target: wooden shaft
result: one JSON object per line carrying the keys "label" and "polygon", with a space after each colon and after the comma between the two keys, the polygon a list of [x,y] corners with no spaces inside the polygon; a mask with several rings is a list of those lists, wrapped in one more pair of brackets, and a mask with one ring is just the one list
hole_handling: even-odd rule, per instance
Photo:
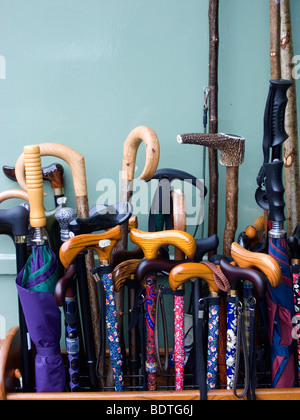
{"label": "wooden shaft", "polygon": [[271,75],[271,79],[276,80],[281,79],[280,55],[280,0],[270,0],[270,61]]}
{"label": "wooden shaft", "polygon": [[232,243],[231,250],[231,255],[236,263],[241,267],[246,268],[257,268],[261,270],[267,277],[273,287],[278,287],[281,281],[281,270],[279,265],[277,261],[268,254],[252,252],[245,249],[235,242]]}
{"label": "wooden shaft", "polygon": [[238,175],[239,169],[238,166],[226,167],[226,213],[225,226],[223,240],[223,256],[229,256],[231,251],[231,245],[234,240],[237,228],[238,222]]}
{"label": "wooden shaft", "polygon": [[141,231],[137,229],[132,229],[130,232],[130,240],[134,243],[140,246],[143,250],[145,258],[157,258],[158,250],[164,245],[173,245],[181,249],[189,259],[194,256],[196,249],[196,244],[194,238],[189,234],[187,232],[174,230],[169,230],[158,232],[147,232]]}
{"label": "wooden shaft", "polygon": [[120,225],[113,228],[102,233],[96,234],[85,234],[79,235],[69,239],[63,243],[60,249],[59,256],[61,261],[65,268],[69,267],[79,253],[88,248],[93,250],[97,252],[100,261],[106,261],[110,260],[111,252],[115,245],[122,237]]}
{"label": "wooden shaft", "polygon": [[[296,87],[294,83],[287,92],[288,101],[285,116],[285,129],[289,137],[283,144],[284,158],[285,192],[286,209],[287,231],[288,238],[292,233],[300,219],[299,168],[299,153],[298,138],[297,115]],[[281,24],[281,77],[294,82],[293,69],[293,60],[294,54],[292,32],[290,9],[290,0],[281,0],[280,4]]]}
{"label": "wooden shaft", "polygon": [[[173,227],[175,230],[186,231],[186,218],[185,203],[185,199],[183,191],[178,189],[176,190],[172,190],[173,212]],[[186,257],[185,256],[183,251],[177,247],[175,247],[174,252],[174,259],[177,260],[182,260]]]}
{"label": "wooden shaft", "polygon": [[27,191],[30,207],[30,223],[33,228],[38,228],[46,226],[46,220],[43,202],[43,178],[41,164],[40,153],[40,149],[38,145],[29,145],[24,147],[24,159],[26,175],[26,181]]}

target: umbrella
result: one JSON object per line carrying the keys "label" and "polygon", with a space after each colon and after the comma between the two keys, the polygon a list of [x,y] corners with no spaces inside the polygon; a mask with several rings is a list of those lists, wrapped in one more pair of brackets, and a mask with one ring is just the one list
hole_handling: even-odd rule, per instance
{"label": "umbrella", "polygon": [[287,242],[290,249],[291,259],[291,267],[293,279],[294,303],[296,322],[295,330],[296,334],[295,336],[297,339],[297,354],[298,376],[298,385],[300,385],[300,338],[298,324],[300,317],[300,223],[298,223],[292,235],[288,238]]}
{"label": "umbrella", "polygon": [[65,388],[65,370],[60,349],[61,325],[61,313],[54,300],[54,291],[58,276],[58,269],[56,256],[48,246],[43,233],[43,228],[46,223],[43,205],[43,185],[40,156],[39,146],[25,146],[24,150],[27,188],[30,206],[30,223],[34,230],[34,236],[32,240],[32,252],[24,267],[17,276],[16,282],[19,295],[30,336],[36,347],[35,368],[36,388],[37,392],[62,392]]}
{"label": "umbrella", "polygon": [[[26,240],[28,232],[28,228],[29,214],[27,209],[21,205],[7,210],[5,209],[0,209],[0,217],[1,233],[7,234],[13,238],[16,250],[17,274],[21,271],[25,264],[27,259],[27,245]],[[28,336],[28,331],[23,312],[19,299],[19,319],[21,343],[22,371],[23,392],[31,391],[33,388],[33,379],[31,346],[30,339]]]}
{"label": "umbrella", "polygon": [[[268,211],[268,219],[272,227],[269,232],[268,253],[278,261],[282,272],[282,280],[280,286],[275,290],[270,286],[267,298],[269,325],[269,339],[271,348],[272,376],[272,387],[291,387],[294,383],[294,365],[292,330],[292,319],[294,314],[293,295],[293,283],[290,269],[286,238],[286,233],[283,225],[285,220],[284,207],[284,187],[282,181],[283,160],[281,160],[282,144],[288,137],[284,128],[285,110],[287,103],[287,91],[293,83],[288,80],[271,80],[264,118],[264,133],[263,146],[264,158],[263,165],[257,178],[258,188],[256,192],[256,201],[263,208]],[[272,153],[271,160],[269,163],[271,149]]]}
{"label": "umbrella", "polygon": [[[196,249],[196,244],[194,238],[186,232],[173,230],[169,230],[157,232],[144,232],[137,229],[131,229],[130,234],[130,240],[141,247],[144,253],[145,259],[157,257],[160,248],[164,245],[173,245],[179,248],[190,258],[194,256]],[[146,274],[146,335],[147,353],[146,370],[148,373],[148,390],[156,390],[156,381],[157,363],[155,353],[154,331],[156,304],[156,274],[151,272]]]}

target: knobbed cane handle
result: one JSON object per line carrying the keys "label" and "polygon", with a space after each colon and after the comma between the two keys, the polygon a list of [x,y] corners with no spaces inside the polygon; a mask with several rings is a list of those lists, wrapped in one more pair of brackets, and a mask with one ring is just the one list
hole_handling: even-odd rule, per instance
{"label": "knobbed cane handle", "polygon": [[118,241],[122,238],[121,228],[119,225],[111,229],[102,233],[96,234],[83,234],[69,239],[63,243],[60,249],[59,256],[62,263],[66,269],[67,269],[79,253],[86,249],[90,249],[95,251],[98,255],[100,261],[109,261],[112,250]]}
{"label": "knobbed cane handle", "polygon": [[194,256],[196,249],[196,243],[194,239],[191,235],[186,232],[177,230],[168,230],[157,232],[147,232],[136,229],[131,229],[130,234],[130,240],[141,247],[144,253],[145,259],[157,257],[158,252],[160,248],[164,245],[173,245],[178,248],[181,249],[188,258],[192,258]]}
{"label": "knobbed cane handle", "polygon": [[281,281],[281,270],[279,265],[277,261],[268,254],[252,252],[247,250],[239,245],[234,241],[231,246],[231,255],[236,263],[241,267],[246,268],[257,268],[261,270],[267,277],[273,287],[278,287]]}
{"label": "knobbed cane handle", "polygon": [[193,278],[200,278],[204,280],[208,283],[209,290],[212,294],[212,292],[219,292],[219,289],[215,282],[212,270],[204,264],[200,263],[186,262],[188,263],[183,263],[176,266],[172,269],[169,275],[169,284],[173,291],[174,291],[184,284],[187,281]]}
{"label": "knobbed cane handle", "polygon": [[254,221],[252,225],[248,225],[246,228],[245,232],[249,239],[252,240],[260,240],[264,233],[264,218],[265,217],[261,216]]}
{"label": "knobbed cane handle", "polygon": [[[85,170],[85,164],[84,157],[80,153],[73,149],[67,146],[57,143],[39,143],[41,157],[42,156],[52,156],[57,157],[65,161],[70,166],[72,173],[75,195],[77,197],[83,197],[87,196],[87,190]],[[15,166],[15,170],[16,178],[20,186],[25,190],[27,190],[24,174],[24,155],[22,154],[18,159]]]}
{"label": "knobbed cane handle", "polygon": [[24,158],[26,177],[26,183],[28,196],[30,207],[30,223],[33,228],[40,228],[46,226],[46,220],[43,202],[43,178],[41,165],[40,150],[39,145],[29,145],[24,147]]}
{"label": "knobbed cane handle", "polygon": [[139,179],[144,180],[150,180],[154,175],[158,165],[160,148],[159,150],[159,142],[155,132],[151,128],[144,126],[138,126],[130,133],[124,143],[123,150],[123,157],[122,178],[131,182],[134,178],[135,164],[137,152],[139,145],[143,142],[145,143],[146,151],[146,159],[145,166],[142,173],[139,177]]}

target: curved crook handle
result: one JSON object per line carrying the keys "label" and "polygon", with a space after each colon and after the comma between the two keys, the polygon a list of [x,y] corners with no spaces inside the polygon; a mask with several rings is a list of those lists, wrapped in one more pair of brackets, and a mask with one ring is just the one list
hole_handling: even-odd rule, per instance
{"label": "curved crook handle", "polygon": [[[76,197],[80,197],[87,196],[87,188],[86,181],[85,164],[84,157],[80,153],[73,149],[67,146],[57,143],[39,143],[41,157],[42,156],[52,156],[57,157],[63,160],[70,166],[72,173],[75,195]],[[15,168],[16,178],[20,186],[25,190],[27,190],[24,174],[24,155],[22,154],[18,159],[16,163]]]}
{"label": "curved crook handle", "polygon": [[215,293],[219,292],[219,289],[215,282],[213,272],[210,268],[203,264],[199,263],[187,262],[188,263],[183,263],[176,266],[172,269],[169,275],[169,284],[173,291],[174,291],[184,284],[186,281],[192,278],[200,278],[206,281],[208,285],[210,293],[216,292]]}
{"label": "curved crook handle", "polygon": [[122,237],[121,229],[119,225],[111,229],[102,233],[96,234],[84,234],[77,236],[72,237],[62,244],[59,254],[60,259],[65,268],[68,268],[73,261],[79,253],[88,248],[93,250],[97,252],[100,261],[106,261],[110,259],[111,252],[115,245]]}
{"label": "curved crook handle", "polygon": [[136,269],[142,260],[143,259],[131,259],[124,261],[117,265],[114,269],[112,273],[114,286],[115,291],[118,292],[124,284],[129,277],[135,273]]}
{"label": "curved crook handle", "polygon": [[46,220],[43,201],[43,178],[42,171],[39,145],[29,145],[24,147],[24,160],[26,176],[26,183],[28,196],[30,207],[30,223],[33,228],[40,228],[46,226]]}
{"label": "curved crook handle", "polygon": [[258,297],[262,297],[265,296],[267,289],[267,281],[265,277],[261,273],[256,270],[249,268],[243,268],[236,266],[231,265],[227,260],[223,258],[220,262],[220,268],[227,278],[231,286],[231,290],[237,290],[241,280],[246,280],[251,282],[254,286]]}
{"label": "curved crook handle", "polygon": [[255,267],[261,270],[267,277],[273,287],[278,287],[281,281],[281,270],[279,265],[277,261],[268,254],[252,252],[245,249],[239,245],[234,241],[231,246],[231,255],[236,262],[240,267],[247,268],[251,268]]}
{"label": "curved crook handle", "polygon": [[130,234],[130,240],[141,247],[144,253],[146,259],[151,258],[157,257],[158,252],[160,248],[164,245],[173,245],[178,248],[182,250],[188,258],[192,258],[194,256],[196,249],[196,244],[195,240],[191,235],[186,232],[177,230],[168,230],[157,232],[146,232],[136,229],[131,229]]}
{"label": "curved crook handle", "polygon": [[17,198],[28,202],[29,200],[27,191],[26,191],[19,189],[10,189],[12,190],[7,190],[0,193],[0,203],[1,203],[9,199]]}
{"label": "curved crook handle", "polygon": [[132,181],[134,178],[135,164],[137,152],[139,145],[143,142],[145,143],[146,151],[146,161],[145,166],[142,173],[139,177],[139,179],[144,180],[150,180],[154,175],[158,165],[159,159],[159,152],[160,152],[158,139],[155,132],[151,128],[144,126],[139,126],[134,129],[130,133],[124,143],[123,152],[123,156],[122,179],[129,181]]}

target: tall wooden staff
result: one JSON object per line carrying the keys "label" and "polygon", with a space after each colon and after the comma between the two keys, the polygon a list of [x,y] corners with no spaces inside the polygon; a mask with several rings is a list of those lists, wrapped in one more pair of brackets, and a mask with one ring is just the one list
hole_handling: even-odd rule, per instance
{"label": "tall wooden staff", "polygon": [[[294,83],[290,88],[287,94],[288,100],[285,117],[285,129],[289,137],[284,143],[283,147],[284,153],[285,183],[286,210],[287,226],[287,237],[291,236],[300,219],[300,204],[299,181],[298,144],[297,119],[296,90]],[[288,80],[293,81],[293,47],[292,32],[290,12],[290,4],[289,0],[280,0],[281,34],[281,77]]]}
{"label": "tall wooden staff", "polygon": [[[210,96],[209,119],[209,133],[218,133],[218,57],[219,37],[218,24],[219,0],[209,0],[209,80]],[[209,203],[208,226],[208,236],[210,236],[217,233],[218,215],[218,151],[209,147],[208,153],[209,161]]]}
{"label": "tall wooden staff", "polygon": [[280,49],[280,0],[270,0],[270,61],[271,79],[280,79],[281,77]]}

